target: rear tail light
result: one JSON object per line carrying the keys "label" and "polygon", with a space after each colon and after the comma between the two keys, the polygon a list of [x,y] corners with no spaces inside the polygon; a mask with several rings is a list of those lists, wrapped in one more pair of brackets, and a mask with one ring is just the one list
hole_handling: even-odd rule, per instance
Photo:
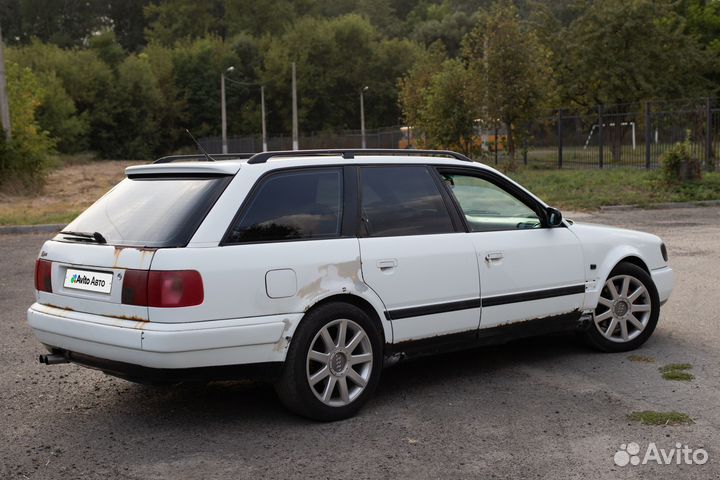
{"label": "rear tail light", "polygon": [[35,266],[35,286],[36,290],[45,292],[52,293],[52,278],[51,276],[52,262],[47,260],[37,259]]}
{"label": "rear tail light", "polygon": [[147,286],[148,288],[148,270],[126,270],[124,276],[121,298],[121,302],[124,304],[144,306],[148,306]]}
{"label": "rear tail light", "polygon": [[155,271],[127,270],[123,282],[122,303],[126,304],[165,308],[194,306],[203,303],[204,297],[203,283],[199,272],[190,270],[178,271]]}

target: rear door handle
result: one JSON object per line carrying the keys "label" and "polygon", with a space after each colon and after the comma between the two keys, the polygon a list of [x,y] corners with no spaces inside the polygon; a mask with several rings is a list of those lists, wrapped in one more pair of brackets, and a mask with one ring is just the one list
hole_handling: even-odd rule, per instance
{"label": "rear door handle", "polygon": [[386,270],[395,268],[397,265],[397,260],[395,259],[385,259],[377,261],[377,267],[381,270]]}
{"label": "rear door handle", "polygon": [[504,258],[504,254],[501,252],[490,252],[486,254],[485,259],[488,262],[492,262],[501,260]]}

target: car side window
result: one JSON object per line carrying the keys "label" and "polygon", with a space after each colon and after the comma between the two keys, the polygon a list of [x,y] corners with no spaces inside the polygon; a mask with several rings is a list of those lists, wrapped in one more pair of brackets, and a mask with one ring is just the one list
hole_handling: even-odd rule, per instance
{"label": "car side window", "polygon": [[453,224],[438,187],[429,170],[424,166],[381,166],[381,167],[361,167],[361,203],[363,220],[369,237],[436,234],[454,232]]}
{"label": "car side window", "polygon": [[332,238],[340,236],[341,230],[343,192],[342,187],[342,173],[340,169],[314,169],[303,171],[292,171],[277,173],[263,179],[238,219],[232,227],[227,238],[227,243],[256,242]]}
{"label": "car side window", "polygon": [[470,230],[474,232],[525,229],[539,228],[543,225],[537,214],[527,205],[511,194],[489,181],[478,177],[468,175],[443,173],[442,177],[457,201],[464,215]]}

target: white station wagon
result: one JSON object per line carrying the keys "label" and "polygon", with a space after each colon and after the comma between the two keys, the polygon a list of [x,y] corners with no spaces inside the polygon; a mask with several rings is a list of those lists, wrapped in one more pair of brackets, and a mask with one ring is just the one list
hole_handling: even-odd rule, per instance
{"label": "white station wagon", "polygon": [[577,331],[596,349],[615,353],[639,347],[651,336],[674,281],[663,242],[655,235],[571,221],[503,174],[454,152],[398,150],[322,150],[216,156],[218,161],[204,161],[202,156],[166,157],[148,165],[128,167],[122,181],[42,247],[34,272],[38,299],[28,310],[29,324],[50,353],[39,357],[43,364],[73,362],[136,382],[174,382],[257,377],[272,380],[283,403],[296,413],[318,420],[342,419],[355,414],[374,392],[384,366],[418,355],[494,343],[537,334]]}

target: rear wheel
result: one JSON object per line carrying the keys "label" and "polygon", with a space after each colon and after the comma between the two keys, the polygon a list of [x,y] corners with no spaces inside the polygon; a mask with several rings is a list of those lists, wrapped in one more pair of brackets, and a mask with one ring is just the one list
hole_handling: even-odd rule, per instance
{"label": "rear wheel", "polygon": [[291,343],[281,376],[276,385],[276,390],[282,402],[292,411],[312,419],[327,421],[347,418],[355,414],[369,398],[377,386],[382,366],[382,346],[380,333],[376,325],[363,310],[353,305],[340,303],[332,303],[319,307],[308,314],[300,324]]}
{"label": "rear wheel", "polygon": [[620,263],[611,272],[603,287],[599,301],[594,313],[594,323],[586,330],[586,337],[590,344],[600,350],[608,352],[621,352],[637,348],[645,342],[654,331],[659,317],[660,303],[656,288],[649,274],[638,266],[628,263]]}

